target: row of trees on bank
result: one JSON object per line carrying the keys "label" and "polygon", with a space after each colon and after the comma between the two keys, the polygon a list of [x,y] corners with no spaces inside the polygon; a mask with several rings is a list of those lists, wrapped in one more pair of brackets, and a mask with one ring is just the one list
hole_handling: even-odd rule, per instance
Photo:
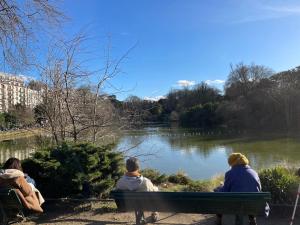
{"label": "row of trees on bank", "polygon": [[253,64],[247,65],[240,63],[232,67],[224,88],[224,94],[219,90],[212,87],[203,82],[191,88],[187,88],[176,90],[171,90],[164,99],[161,99],[157,102],[139,99],[138,97],[132,96],[124,102],[125,107],[135,108],[140,114],[143,121],[162,122],[178,121],[182,125],[206,128],[225,127],[240,129],[248,129],[292,131],[300,129],[300,108],[299,104],[300,94],[300,67],[279,73],[275,73],[267,67]]}
{"label": "row of trees on bank", "polygon": [[47,123],[54,140],[58,143],[71,139],[75,141],[84,139],[95,142],[100,138],[111,135],[118,130],[128,126],[133,123],[138,124],[146,122],[178,122],[184,126],[192,126],[207,129],[219,127],[226,127],[236,129],[271,130],[290,131],[300,130],[300,107],[299,103],[300,93],[300,67],[290,70],[274,74],[270,69],[263,66],[238,64],[232,68],[224,88],[224,94],[217,89],[210,86],[203,82],[192,87],[170,91],[165,98],[158,101],[143,100],[135,96],[130,96],[124,101],[118,101],[114,95],[109,95],[101,91],[101,87],[107,76],[112,77],[116,71],[100,76],[98,85],[78,86],[83,77],[74,70],[80,68],[70,59],[66,61],[72,62],[72,67],[66,67],[65,71],[61,66],[63,57],[55,63],[49,64],[43,71],[43,82],[31,82],[32,86],[43,90],[43,103],[37,106],[33,112],[22,105],[17,105],[5,113],[0,114],[0,128],[9,128],[27,126]]}

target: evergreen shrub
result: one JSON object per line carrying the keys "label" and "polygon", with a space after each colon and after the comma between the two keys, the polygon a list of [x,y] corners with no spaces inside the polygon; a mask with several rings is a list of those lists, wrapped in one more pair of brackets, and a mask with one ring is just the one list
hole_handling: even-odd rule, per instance
{"label": "evergreen shrub", "polygon": [[189,184],[185,186],[182,191],[191,192],[210,192],[212,191],[211,182],[212,181],[205,180],[201,181],[201,180],[197,181],[192,181],[188,183]]}
{"label": "evergreen shrub", "polygon": [[297,191],[298,186],[300,181],[299,177],[296,176],[295,171],[290,170],[290,169],[279,166],[277,167],[268,169],[264,169],[259,172],[259,176],[261,181],[263,191],[271,192],[271,198],[272,198],[271,202],[275,204],[290,204],[294,203],[296,197]]}
{"label": "evergreen shrub", "polygon": [[143,169],[145,170],[141,170],[141,174],[145,177],[146,177],[152,181],[155,185],[159,185],[168,181],[168,176],[165,174],[161,174],[158,170],[152,169]]}
{"label": "evergreen shrub", "polygon": [[59,197],[82,196],[86,197],[91,195],[96,196],[100,196],[103,194],[107,194],[114,186],[116,181],[123,175],[124,169],[124,158],[122,154],[112,150],[112,145],[97,147],[91,144],[86,143],[78,144],[73,144],[66,143],[53,148],[49,148],[35,152],[31,158],[24,160],[22,164],[24,171],[28,173],[36,182],[41,193],[46,197]]}
{"label": "evergreen shrub", "polygon": [[168,178],[168,180],[170,183],[179,184],[186,185],[190,183],[192,181],[191,178],[188,177],[185,173],[181,172],[177,172],[177,174],[170,175]]}

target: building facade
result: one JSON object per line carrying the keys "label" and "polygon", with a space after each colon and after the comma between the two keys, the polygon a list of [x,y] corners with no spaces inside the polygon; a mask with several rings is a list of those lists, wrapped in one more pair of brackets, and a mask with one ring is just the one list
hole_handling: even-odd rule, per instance
{"label": "building facade", "polygon": [[42,100],[41,91],[39,91],[33,90],[27,87],[26,87],[24,78],[17,76],[0,72],[0,112],[5,112],[9,110],[9,108],[10,108],[17,104],[20,104],[30,108],[34,108],[37,105],[42,102]]}

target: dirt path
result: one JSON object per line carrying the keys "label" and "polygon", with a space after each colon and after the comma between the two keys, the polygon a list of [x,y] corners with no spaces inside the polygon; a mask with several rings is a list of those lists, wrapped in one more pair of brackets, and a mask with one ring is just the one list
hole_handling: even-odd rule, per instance
{"label": "dirt path", "polygon": [[[122,225],[135,224],[134,213],[112,213],[96,214],[93,212],[87,212],[74,215],[69,215],[61,216],[56,218],[48,219],[42,219],[35,222],[30,222],[22,223],[22,225],[48,224],[57,225],[97,225],[95,224],[104,225],[108,225],[113,224]],[[161,225],[214,225],[215,220],[215,216],[211,215],[191,214],[180,214],[164,213],[160,213],[160,220],[155,223],[155,224]],[[270,219],[258,218],[258,225],[288,225],[288,218],[282,218]],[[233,216],[227,216],[227,219],[225,216],[223,224],[226,225],[230,225],[234,224]],[[300,223],[300,221],[295,221],[295,225]]]}
{"label": "dirt path", "polygon": [[[19,223],[23,225],[34,225],[38,224],[51,225],[112,225],[110,224],[122,225],[135,224],[135,220],[134,213],[117,213],[114,206],[111,204],[87,204],[78,206],[66,207],[57,206],[53,205],[44,211],[46,212],[37,218],[27,222]],[[188,214],[160,213],[160,220],[154,223],[158,225],[214,225],[215,219],[215,215]],[[267,219],[260,217],[258,219],[258,225],[288,225],[289,217],[281,217],[277,215],[274,215]],[[225,216],[224,218],[223,225],[234,225],[234,216]],[[300,218],[296,218],[294,225],[300,225]],[[146,216],[151,214],[146,212]]]}

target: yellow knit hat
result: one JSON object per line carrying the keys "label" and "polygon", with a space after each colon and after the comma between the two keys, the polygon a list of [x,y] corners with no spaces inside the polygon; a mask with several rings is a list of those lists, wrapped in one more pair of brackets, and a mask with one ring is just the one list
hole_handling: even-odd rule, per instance
{"label": "yellow knit hat", "polygon": [[229,156],[228,161],[228,163],[231,167],[237,165],[247,165],[249,164],[249,160],[246,157],[246,156],[240,153],[233,153]]}

